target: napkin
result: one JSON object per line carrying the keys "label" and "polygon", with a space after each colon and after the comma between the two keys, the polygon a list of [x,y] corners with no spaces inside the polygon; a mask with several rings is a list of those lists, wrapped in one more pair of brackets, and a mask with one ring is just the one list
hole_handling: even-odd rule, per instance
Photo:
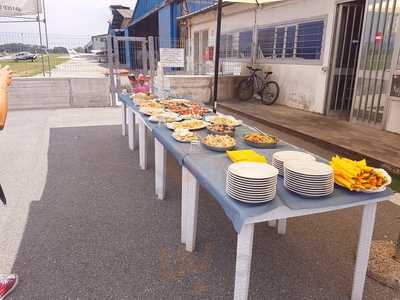
{"label": "napkin", "polygon": [[237,150],[235,151],[227,151],[227,154],[230,159],[234,162],[253,162],[268,163],[267,158],[253,150]]}

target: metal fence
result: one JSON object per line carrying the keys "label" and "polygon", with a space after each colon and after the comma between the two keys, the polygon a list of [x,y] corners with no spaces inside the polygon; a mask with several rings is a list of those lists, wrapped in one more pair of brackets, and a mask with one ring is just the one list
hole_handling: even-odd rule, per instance
{"label": "metal fence", "polygon": [[13,70],[16,77],[39,77],[94,78],[104,77],[108,73],[106,37],[95,37],[76,35],[54,35],[50,34],[48,38],[48,47],[41,45],[39,34],[33,33],[18,33],[0,32],[0,65],[9,65]]}

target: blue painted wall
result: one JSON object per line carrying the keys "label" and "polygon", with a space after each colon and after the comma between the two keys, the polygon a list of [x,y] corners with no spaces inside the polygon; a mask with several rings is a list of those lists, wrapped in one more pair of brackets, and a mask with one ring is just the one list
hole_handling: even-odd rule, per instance
{"label": "blue painted wall", "polygon": [[160,7],[164,4],[165,0],[138,0],[133,14],[133,18],[134,20],[138,20],[145,15],[159,7]]}
{"label": "blue painted wall", "polygon": [[214,0],[200,0],[202,1],[196,0],[187,0],[187,2],[188,8],[191,13],[199,10],[209,6],[216,3],[218,1]]}

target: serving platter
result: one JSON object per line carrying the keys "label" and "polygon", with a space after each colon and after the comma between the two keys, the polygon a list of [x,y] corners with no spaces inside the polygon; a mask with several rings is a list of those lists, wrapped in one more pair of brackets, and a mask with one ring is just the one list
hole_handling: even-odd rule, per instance
{"label": "serving platter", "polygon": [[196,122],[198,122],[199,126],[193,127],[191,127],[189,122],[193,120],[185,120],[181,122],[174,122],[166,123],[167,128],[171,130],[175,130],[178,128],[182,128],[187,129],[193,131],[199,130],[203,129],[207,127],[208,123],[200,120],[196,120]]}
{"label": "serving platter", "polygon": [[219,152],[224,152],[234,150],[236,147],[236,145],[235,145],[228,147],[218,147],[210,146],[205,143],[202,141],[201,140],[202,145],[208,149],[212,151]]}

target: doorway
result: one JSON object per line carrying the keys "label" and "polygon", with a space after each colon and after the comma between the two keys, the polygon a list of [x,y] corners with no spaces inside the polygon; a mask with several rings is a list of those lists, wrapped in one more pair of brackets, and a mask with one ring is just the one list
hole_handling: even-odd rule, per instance
{"label": "doorway", "polygon": [[365,20],[364,33],[361,45],[361,49],[360,60],[357,75],[357,80],[351,115],[351,121],[379,128],[383,128],[385,119],[386,97],[389,92],[389,84],[392,74],[391,69],[395,39],[397,20],[399,14],[400,0],[368,0],[367,5],[368,13]]}
{"label": "doorway", "polygon": [[206,66],[206,62],[204,58],[205,53],[208,46],[208,30],[203,30],[205,31],[199,31],[194,33],[194,53],[193,51],[194,59],[194,74],[197,75],[201,75],[205,74],[207,70]]}
{"label": "doorway", "polygon": [[363,24],[365,1],[359,0],[355,1],[340,3],[337,5],[336,16],[336,25],[331,64],[328,94],[328,114],[343,119],[349,120],[352,106],[352,102],[356,80],[357,68]]}

